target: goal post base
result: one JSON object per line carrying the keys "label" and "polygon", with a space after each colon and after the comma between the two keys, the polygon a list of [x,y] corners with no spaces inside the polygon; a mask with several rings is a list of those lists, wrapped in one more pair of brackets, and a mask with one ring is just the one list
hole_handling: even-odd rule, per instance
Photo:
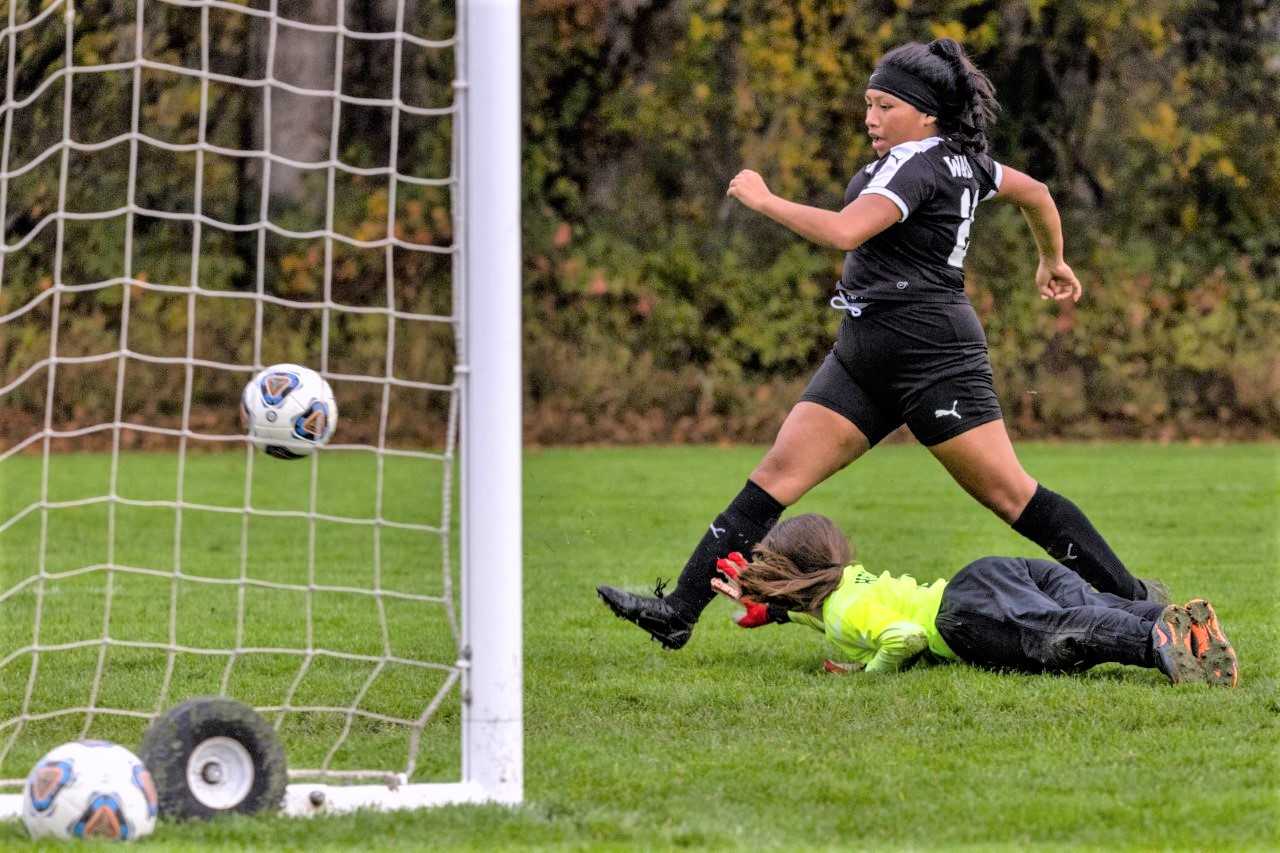
{"label": "goal post base", "polygon": [[516,804],[520,799],[502,799],[501,792],[488,791],[477,783],[453,783],[405,784],[394,788],[382,785],[335,785],[300,783],[292,783],[287,787],[282,813],[291,817],[299,817],[345,813],[361,809],[370,809],[382,811],[452,805],[501,804]]}
{"label": "goal post base", "polygon": [[[292,783],[287,786],[281,814],[292,817],[301,817],[348,813],[360,809],[384,811],[454,805],[502,804],[510,806],[519,802],[519,797],[505,797],[502,792],[489,791],[477,783],[448,783],[405,784],[393,788],[385,785],[336,785],[305,783]],[[0,794],[0,820],[20,819],[22,811],[22,794]]]}
{"label": "goal post base", "polygon": [[22,811],[22,794],[0,794],[0,820],[8,820],[20,818]]}

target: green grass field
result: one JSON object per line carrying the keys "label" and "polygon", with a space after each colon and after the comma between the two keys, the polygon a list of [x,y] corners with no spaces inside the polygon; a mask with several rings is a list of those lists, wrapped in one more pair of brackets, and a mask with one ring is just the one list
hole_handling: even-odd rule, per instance
{"label": "green grass field", "polygon": [[[1213,600],[1240,655],[1242,680],[1238,691],[1168,686],[1154,670],[1106,666],[1077,677],[1002,675],[957,665],[919,668],[897,676],[834,678],[820,673],[825,648],[817,634],[791,625],[745,632],[729,623],[730,606],[715,602],[685,649],[671,654],[607,612],[594,595],[597,582],[642,588],[676,572],[706,524],[739,487],[761,452],[755,448],[670,448],[531,451],[526,457],[524,526],[526,803],[518,808],[454,808],[395,815],[364,814],[311,821],[259,818],[180,826],[163,824],[144,846],[156,849],[585,848],[757,847],[871,849],[1267,849],[1280,845],[1280,608],[1280,446],[1026,445],[1019,450],[1031,474],[1080,503],[1135,572],[1166,579],[1179,599],[1201,594]],[[878,449],[804,499],[796,510],[827,512],[852,534],[866,566],[932,580],[984,554],[1032,554],[1037,550],[963,495],[922,448],[898,444]],[[241,535],[250,541],[247,573],[280,583],[372,584],[372,533],[336,524],[317,525],[315,567],[309,567],[307,525],[291,520],[255,519],[245,534],[238,516],[188,512],[177,540],[171,510],[120,507],[116,510],[114,561],[230,578],[240,573]],[[45,600],[45,642],[101,637],[105,585],[101,573],[59,582]],[[165,640],[171,584],[167,579],[118,575],[113,590],[112,637]],[[177,592],[180,642],[215,647],[235,642],[235,588],[183,582]],[[96,506],[50,512],[48,570],[57,571],[106,559],[108,510]],[[383,588],[441,595],[439,539],[397,530],[381,542]],[[375,612],[362,598],[335,595],[312,603],[315,643],[364,655],[383,648]],[[245,607],[245,644],[306,642],[300,592],[253,590]],[[387,610],[389,642],[396,655],[448,661],[452,651],[439,606],[415,604]],[[439,467],[388,465],[385,515],[404,521],[439,521]],[[374,472],[366,457],[324,457],[317,508],[334,514],[368,512]],[[97,649],[45,655],[31,710],[85,702]],[[241,454],[189,457],[185,497],[214,505],[239,505],[245,485]],[[158,697],[156,652],[112,650],[101,700],[147,705]],[[240,660],[229,678],[232,692],[258,704],[278,704],[298,666],[296,657],[262,654]],[[306,508],[309,466],[256,458],[254,505]],[[104,491],[107,457],[62,454],[51,459],[50,498],[68,501]],[[402,667],[373,682],[366,704],[395,716],[420,705],[439,683],[435,675]],[[125,456],[119,491],[141,499],[173,498],[177,469],[171,456]],[[341,726],[340,714],[313,718],[287,714],[283,727],[293,767],[321,761]],[[404,740],[391,726],[357,724],[337,766],[404,764]],[[298,701],[348,703],[370,674],[370,665],[329,663],[301,681]],[[0,534],[0,594],[33,570],[40,527],[39,512]],[[456,701],[429,727],[418,779],[447,779],[457,772]],[[0,779],[21,776],[42,750],[79,733],[80,720],[63,719],[29,727],[0,768]],[[0,524],[38,495],[40,459],[23,457],[0,463]],[[172,698],[218,689],[226,660],[182,654],[171,687]],[[0,603],[0,658],[30,642],[34,595],[25,592]],[[27,657],[0,669],[0,721],[13,717],[26,689]],[[98,718],[91,733],[135,745],[140,723]],[[0,850],[28,848],[20,823],[0,824]]]}

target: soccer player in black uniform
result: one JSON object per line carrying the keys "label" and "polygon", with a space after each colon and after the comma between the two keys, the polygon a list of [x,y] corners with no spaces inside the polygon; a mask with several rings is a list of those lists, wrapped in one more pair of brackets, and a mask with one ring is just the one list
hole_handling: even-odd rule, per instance
{"label": "soccer player in black uniform", "polygon": [[[738,495],[710,525],[669,595],[641,596],[603,585],[597,591],[614,613],[637,624],[670,650],[684,646],[699,615],[715,594],[710,584],[718,559],[733,551],[747,553],[768,533],[785,508],[905,423],[969,494],[1100,591],[1131,600],[1168,599],[1160,585],[1133,577],[1076,504],[1038,483],[1021,467],[1006,431],[993,382],[984,332],[964,293],[963,262],[978,204],[993,199],[1016,203],[1029,225],[1040,256],[1035,282],[1043,299],[1079,300],[1082,286],[1063,258],[1063,239],[1057,207],[1044,184],[989,157],[985,130],[998,108],[992,85],[953,39],[940,39],[926,45],[911,42],[885,54],[870,77],[865,94],[866,127],[879,158],[852,177],[840,212],[803,205],[774,196],[758,173],[744,169],[731,182],[727,194],[811,241],[847,252],[842,277],[831,305],[845,313],[833,348],[785,420],[773,444]],[[785,621],[785,613],[769,610],[769,621]]]}

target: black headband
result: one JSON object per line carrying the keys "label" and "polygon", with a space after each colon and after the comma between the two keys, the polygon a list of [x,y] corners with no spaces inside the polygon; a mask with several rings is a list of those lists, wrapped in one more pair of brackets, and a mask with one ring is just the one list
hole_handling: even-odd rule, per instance
{"label": "black headband", "polygon": [[941,99],[936,91],[924,80],[910,72],[894,66],[882,66],[876,68],[868,81],[867,88],[885,92],[901,99],[925,114],[939,117],[942,109]]}

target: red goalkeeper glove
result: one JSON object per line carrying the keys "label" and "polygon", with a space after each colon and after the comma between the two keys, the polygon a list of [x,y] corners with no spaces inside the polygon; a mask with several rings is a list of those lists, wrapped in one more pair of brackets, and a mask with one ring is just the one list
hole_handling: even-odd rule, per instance
{"label": "red goalkeeper glove", "polygon": [[745,611],[732,620],[739,626],[745,628],[754,628],[769,624],[789,621],[785,611],[780,608],[741,598],[741,591],[738,580],[742,569],[746,568],[747,562],[741,553],[735,551],[730,553],[727,557],[718,559],[716,565],[718,572],[724,577],[712,579],[712,585],[715,590],[745,607]]}
{"label": "red goalkeeper glove", "polygon": [[745,611],[733,620],[741,628],[754,628],[769,624],[773,620],[770,618],[769,607],[761,603],[749,601],[740,602],[745,606]]}
{"label": "red goalkeeper glove", "polygon": [[736,584],[742,569],[747,568],[747,561],[740,552],[735,551],[730,553],[727,557],[718,559],[716,565],[718,571]]}

